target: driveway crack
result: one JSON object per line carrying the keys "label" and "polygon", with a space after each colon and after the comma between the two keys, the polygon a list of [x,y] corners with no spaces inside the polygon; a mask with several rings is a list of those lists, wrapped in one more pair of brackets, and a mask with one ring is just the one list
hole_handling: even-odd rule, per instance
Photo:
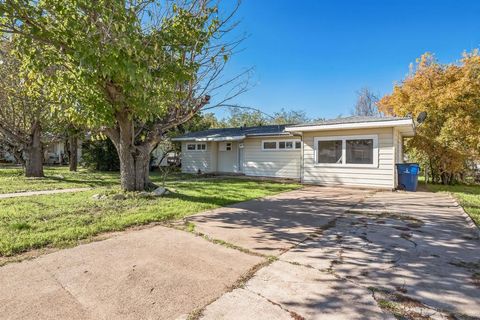
{"label": "driveway crack", "polygon": [[305,320],[306,318],[295,312],[284,307],[283,305],[272,300],[267,298],[261,294],[257,292],[251,290],[247,288],[244,288],[247,290],[257,295],[263,299],[267,301],[271,304],[276,306],[280,308],[284,311],[288,313],[293,318],[291,319],[300,320]]}

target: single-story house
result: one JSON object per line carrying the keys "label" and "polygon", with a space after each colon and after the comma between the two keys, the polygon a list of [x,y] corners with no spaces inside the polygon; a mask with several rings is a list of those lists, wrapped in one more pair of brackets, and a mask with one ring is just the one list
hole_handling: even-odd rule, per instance
{"label": "single-story house", "polygon": [[[43,151],[44,159],[44,164],[50,165],[57,164],[65,164],[66,160],[65,161],[65,156],[67,151],[65,148],[65,143],[61,141],[51,143],[44,147]],[[16,163],[16,160],[14,156],[7,152],[0,152],[0,161],[3,161],[12,163]],[[77,159],[81,162],[82,153],[81,140],[78,143],[77,155]]]}
{"label": "single-story house", "polygon": [[183,173],[232,173],[250,176],[273,177],[297,179],[303,183],[325,185],[345,185],[394,189],[396,185],[396,163],[403,163],[403,138],[415,135],[415,124],[411,118],[389,117],[349,117],[302,124],[212,129],[198,132],[191,132],[171,140],[181,142],[182,146],[181,160]]}

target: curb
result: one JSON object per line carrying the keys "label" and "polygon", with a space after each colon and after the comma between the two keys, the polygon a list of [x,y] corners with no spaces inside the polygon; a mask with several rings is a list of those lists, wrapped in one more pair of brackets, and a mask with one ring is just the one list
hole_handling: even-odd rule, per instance
{"label": "curb", "polygon": [[464,209],[459,203],[457,199],[450,193],[448,193],[450,197],[457,206],[462,214],[469,228],[470,228],[476,239],[480,239],[480,227],[477,227],[477,226],[471,217],[466,213]]}

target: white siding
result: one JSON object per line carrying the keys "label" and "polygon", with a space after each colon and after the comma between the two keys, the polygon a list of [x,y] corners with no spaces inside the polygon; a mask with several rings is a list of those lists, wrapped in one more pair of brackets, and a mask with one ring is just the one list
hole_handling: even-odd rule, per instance
{"label": "white siding", "polygon": [[197,173],[200,169],[202,173],[215,171],[215,169],[212,169],[212,150],[216,147],[212,146],[212,142],[207,142],[207,151],[191,151],[187,150],[186,145],[189,143],[196,143],[194,142],[182,142],[182,152],[181,154],[182,172],[187,173]]}
{"label": "white siding", "polygon": [[[327,185],[346,185],[371,187],[394,188],[394,164],[395,154],[394,149],[393,128],[383,128],[381,129],[341,130],[332,131],[304,132],[304,173],[303,182],[307,183]],[[328,167],[315,164],[314,153],[314,138],[319,137],[342,136],[349,136],[351,135],[378,135],[378,166],[373,168],[337,167]]]}
{"label": "white siding", "polygon": [[299,149],[283,151],[278,150],[270,151],[262,150],[262,140],[282,140],[281,138],[275,139],[247,138],[249,139],[244,140],[244,174],[251,176],[280,177],[285,178],[300,178],[300,168],[301,150]]}

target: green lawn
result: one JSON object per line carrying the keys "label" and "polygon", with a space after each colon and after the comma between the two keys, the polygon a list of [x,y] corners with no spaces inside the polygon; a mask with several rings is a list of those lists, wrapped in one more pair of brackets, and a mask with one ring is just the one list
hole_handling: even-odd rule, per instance
{"label": "green lawn", "polygon": [[[125,200],[93,200],[92,195],[100,193],[113,194],[120,192],[118,188],[118,174],[102,173],[90,174],[79,173],[78,176],[85,175],[85,180],[94,186],[115,184],[115,187],[98,187],[93,190],[75,193],[14,198],[0,200],[0,256],[10,256],[36,248],[49,247],[61,247],[75,245],[80,239],[88,239],[102,232],[122,230],[130,226],[177,219],[205,210],[299,188],[299,184],[288,184],[264,181],[256,181],[237,179],[201,179],[193,180],[171,179],[166,186],[175,188],[178,192],[164,197],[151,199],[139,198],[136,193],[127,194],[129,198]],[[75,183],[77,175],[73,173],[72,178],[65,178],[71,183]],[[12,180],[12,184],[20,186],[26,183]],[[1,183],[3,190],[12,190],[5,186]],[[3,174],[2,180],[11,179]],[[40,184],[35,184],[35,188],[42,189]],[[29,184],[25,190],[33,190]],[[50,173],[56,172],[54,168]]]}
{"label": "green lawn", "polygon": [[449,192],[458,200],[460,204],[464,209],[470,216],[474,221],[479,228],[480,226],[480,185],[458,185],[450,186],[429,184],[425,186],[429,190],[435,192]]}
{"label": "green lawn", "polygon": [[0,194],[4,193],[30,191],[60,189],[86,187],[91,187],[112,186],[119,183],[119,176],[117,172],[91,172],[82,168],[77,172],[69,172],[67,167],[44,167],[45,178],[26,178],[22,168],[9,166],[10,167],[0,167]]}
{"label": "green lawn", "polygon": [[[90,187],[99,187],[118,186],[119,182],[119,172],[94,172],[84,169],[79,169],[78,172],[69,172],[68,167],[54,166],[48,167],[44,167],[44,171],[45,177],[41,178],[26,178],[22,168],[14,166],[0,166],[0,194],[15,192],[73,188]],[[161,178],[158,172],[151,172],[151,178],[153,182],[160,183]],[[172,174],[170,178],[183,177],[193,178],[197,175]]]}

